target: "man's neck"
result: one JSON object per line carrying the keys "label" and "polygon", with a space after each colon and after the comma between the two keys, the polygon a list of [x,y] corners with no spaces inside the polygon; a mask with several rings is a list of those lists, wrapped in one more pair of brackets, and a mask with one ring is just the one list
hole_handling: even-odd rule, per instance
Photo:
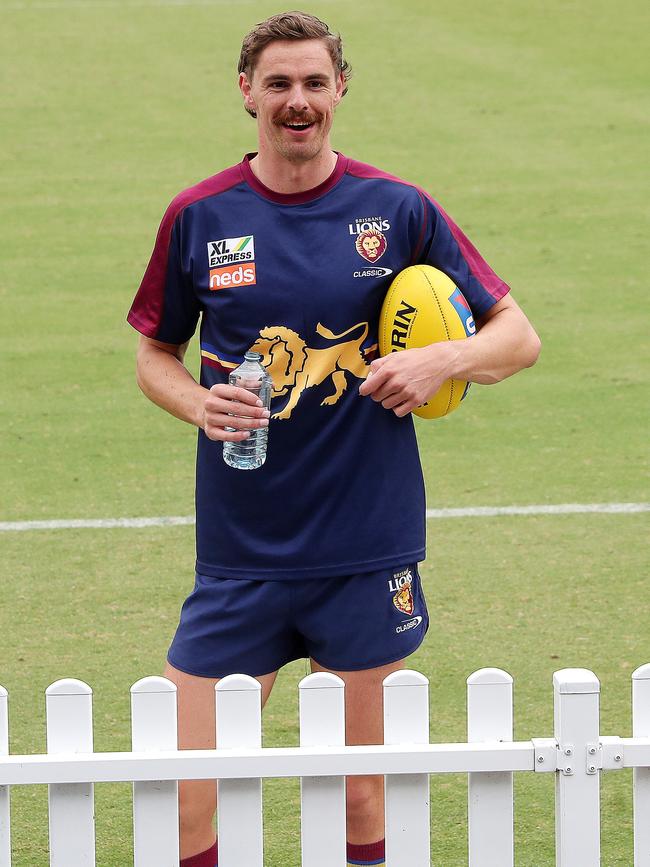
{"label": "man's neck", "polygon": [[273,191],[282,194],[294,194],[315,188],[328,179],[334,170],[337,162],[337,154],[327,147],[314,158],[308,161],[300,163],[293,163],[281,157],[276,153],[266,154],[262,151],[255,156],[250,162],[251,169],[260,182]]}

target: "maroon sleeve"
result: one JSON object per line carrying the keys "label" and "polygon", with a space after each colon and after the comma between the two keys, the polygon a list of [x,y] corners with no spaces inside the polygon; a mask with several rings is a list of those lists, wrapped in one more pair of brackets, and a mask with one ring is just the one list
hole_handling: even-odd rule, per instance
{"label": "maroon sleeve", "polygon": [[194,290],[189,264],[190,255],[184,255],[184,248],[192,239],[181,231],[185,216],[194,204],[200,201],[223,193],[243,182],[241,164],[237,164],[181,192],[172,202],[163,216],[149,263],[128,315],[127,320],[135,329],[147,337],[174,344],[184,344],[194,333],[201,311],[200,303]]}
{"label": "maroon sleeve", "polygon": [[175,199],[167,210],[160,225],[151,257],[139,288],[128,315],[127,320],[135,329],[147,337],[173,344],[181,344],[189,340],[196,328],[200,312],[200,305],[192,287],[190,275],[184,272],[180,247],[180,223],[183,213],[182,204]]}

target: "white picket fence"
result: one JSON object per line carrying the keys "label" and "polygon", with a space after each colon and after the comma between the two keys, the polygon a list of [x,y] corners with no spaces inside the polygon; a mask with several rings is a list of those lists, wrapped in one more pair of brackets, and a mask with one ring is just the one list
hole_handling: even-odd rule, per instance
{"label": "white picket fence", "polygon": [[10,786],[49,784],[50,867],[95,867],[94,783],[133,781],[134,863],[137,867],[178,867],[178,814],[177,779],[218,779],[219,867],[263,867],[262,777],[301,777],[302,867],[345,867],[345,775],[386,774],[386,867],[430,867],[429,774],[468,773],[469,864],[473,867],[511,867],[514,863],[513,820],[513,771],[556,774],[556,864],[560,867],[593,867],[600,864],[600,771],[634,768],[634,867],[650,867],[650,663],[633,672],[633,738],[605,737],[599,734],[599,681],[590,670],[565,669],[554,674],[554,737],[513,743],[513,679],[501,669],[484,668],[467,679],[468,743],[429,744],[428,679],[414,671],[395,672],[384,681],[384,746],[344,746],[344,683],[327,672],[309,675],[300,682],[300,747],[261,748],[260,685],[244,674],[223,678],[216,687],[219,749],[208,751],[177,751],[176,686],[161,677],[144,678],[132,687],[132,753],[93,753],[91,688],[76,679],[56,681],[46,692],[47,755],[8,755],[7,691],[0,687],[0,867],[10,867]]}

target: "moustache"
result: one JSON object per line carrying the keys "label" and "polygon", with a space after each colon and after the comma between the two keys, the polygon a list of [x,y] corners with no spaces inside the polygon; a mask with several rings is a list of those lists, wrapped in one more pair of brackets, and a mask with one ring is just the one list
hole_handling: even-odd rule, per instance
{"label": "moustache", "polygon": [[301,123],[308,124],[316,123],[320,119],[320,115],[314,115],[287,113],[276,118],[275,122],[280,125],[287,124],[297,124]]}

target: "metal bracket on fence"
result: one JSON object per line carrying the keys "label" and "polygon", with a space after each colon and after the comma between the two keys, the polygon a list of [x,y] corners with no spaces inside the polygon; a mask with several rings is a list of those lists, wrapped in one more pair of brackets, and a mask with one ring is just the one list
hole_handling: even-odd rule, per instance
{"label": "metal bracket on fence", "polygon": [[565,743],[557,746],[556,753],[556,766],[563,774],[568,776],[574,774],[574,771],[576,759],[574,745],[570,743]]}
{"label": "metal bracket on fence", "polygon": [[557,742],[552,738],[533,738],[532,741],[534,748],[534,770],[537,772],[555,772],[557,769]]}
{"label": "metal bracket on fence", "polygon": [[597,774],[598,770],[602,769],[602,752],[600,743],[586,743],[586,773],[589,775]]}
{"label": "metal bracket on fence", "polygon": [[616,736],[601,736],[601,748],[602,762],[601,766],[603,770],[621,770],[624,766],[624,749],[622,739]]}
{"label": "metal bracket on fence", "polygon": [[[534,770],[539,773],[560,771],[565,775],[569,776],[574,774],[576,757],[573,744],[567,743],[559,746],[553,738],[533,738],[532,742],[534,749]],[[587,775],[595,775],[600,770],[619,770],[624,768],[624,747],[623,740],[619,737],[601,736],[600,743],[587,743],[585,753]]]}

